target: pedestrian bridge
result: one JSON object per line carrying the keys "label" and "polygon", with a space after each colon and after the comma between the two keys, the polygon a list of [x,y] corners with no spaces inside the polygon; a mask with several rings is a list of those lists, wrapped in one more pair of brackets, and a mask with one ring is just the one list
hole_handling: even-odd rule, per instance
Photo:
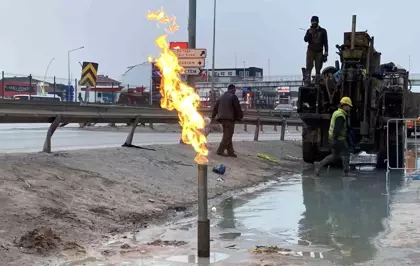
{"label": "pedestrian bridge", "polygon": [[[252,80],[236,81],[231,83],[223,82],[214,82],[214,88],[219,89],[228,88],[229,84],[233,84],[237,87],[242,88],[270,89],[274,89],[278,87],[290,87],[291,89],[295,88],[296,89],[302,85],[302,75],[295,75],[291,76],[273,76],[265,77],[261,80]],[[411,85],[416,87],[420,86],[420,74],[410,74]],[[211,82],[197,82],[195,86],[197,90],[198,89],[211,89]]]}

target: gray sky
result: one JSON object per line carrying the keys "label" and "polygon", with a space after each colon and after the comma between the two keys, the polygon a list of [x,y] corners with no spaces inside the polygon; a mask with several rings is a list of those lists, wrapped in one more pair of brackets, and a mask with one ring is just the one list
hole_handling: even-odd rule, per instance
{"label": "gray sky", "polygon": [[[187,41],[188,0],[27,0],[0,0],[2,11],[0,22],[2,26],[0,42],[0,68],[8,73],[29,74],[43,76],[49,61],[55,57],[47,76],[67,77],[67,51],[76,47],[85,46],[84,50],[72,53],[71,64],[73,78],[78,78],[80,74],[79,61],[93,61],[99,63],[99,73],[118,79],[128,66],[140,63],[146,60],[148,55],[157,55],[154,40],[162,31],[157,28],[154,22],[146,20],[145,15],[148,10],[155,10],[161,7],[170,14],[176,15],[181,28],[179,32],[170,37],[170,41]],[[413,25],[417,25],[419,1],[405,0],[399,3],[389,4],[385,1],[373,0],[368,1],[352,0],[351,8],[330,0],[296,0],[292,1],[272,0],[218,0],[217,21],[216,68],[235,67],[235,54],[237,58],[237,67],[243,67],[243,61],[249,66],[263,67],[267,76],[268,60],[271,59],[271,75],[297,75],[304,64],[306,47],[303,38],[304,32],[298,28],[308,28],[311,15],[319,15],[320,25],[328,30],[330,50],[329,64],[333,64],[335,57],[335,44],[341,44],[343,40],[343,31],[351,30],[351,15],[356,13],[358,20],[357,30],[368,30],[375,38],[376,47],[382,54],[382,63],[392,61],[408,68],[409,56],[411,56],[411,72],[415,73],[420,72],[420,57],[417,52],[420,37]],[[208,48],[208,65],[211,61],[212,39],[213,0],[198,0],[197,27],[197,48]]]}

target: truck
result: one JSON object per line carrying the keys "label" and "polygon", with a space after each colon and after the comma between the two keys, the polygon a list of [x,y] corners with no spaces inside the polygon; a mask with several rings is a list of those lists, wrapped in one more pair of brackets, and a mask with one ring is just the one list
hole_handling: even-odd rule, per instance
{"label": "truck", "polygon": [[367,31],[361,32],[356,32],[356,16],[353,14],[352,25],[352,30],[344,33],[344,40],[342,45],[336,45],[338,55],[340,59],[335,62],[335,66],[330,66],[323,69],[320,77],[316,77],[317,82],[312,82],[308,84],[302,84],[298,91],[298,97],[297,112],[303,123],[302,136],[302,158],[307,163],[313,163],[321,160],[331,153],[328,134],[330,121],[332,114],[339,106],[340,99],[345,96],[351,97],[353,106],[348,118],[349,127],[352,132],[354,148],[358,151],[364,151],[369,154],[376,154],[377,160],[376,164],[377,168],[386,168],[388,163],[391,168],[399,168],[403,167],[404,140],[406,136],[404,117],[406,108],[406,99],[410,98],[409,77],[409,72],[391,63],[381,65],[381,53],[375,49],[375,38],[369,35]]}

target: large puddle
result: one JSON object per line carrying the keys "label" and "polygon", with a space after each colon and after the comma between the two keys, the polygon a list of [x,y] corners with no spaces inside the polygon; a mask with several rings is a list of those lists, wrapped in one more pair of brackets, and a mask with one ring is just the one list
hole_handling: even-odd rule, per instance
{"label": "large puddle", "polygon": [[384,231],[384,218],[388,218],[390,201],[395,190],[402,185],[402,179],[394,175],[387,184],[385,173],[368,170],[362,170],[357,172],[357,178],[341,178],[340,172],[332,171],[325,176],[315,178],[311,175],[303,175],[301,179],[294,182],[282,183],[253,194],[228,199],[223,202],[219,211],[221,218],[217,226],[223,232],[219,235],[221,239],[235,239],[239,242],[255,241],[259,245],[275,245],[285,248],[291,249],[290,255],[323,258],[335,263],[345,265],[368,261],[374,258],[376,250],[374,239],[380,233]]}
{"label": "large puddle", "polygon": [[[196,217],[189,217],[169,226],[156,227],[137,233],[127,234],[124,238],[109,242],[102,250],[96,251],[99,256],[63,265],[195,265],[225,265],[224,262],[246,261],[249,251],[257,246],[278,246],[287,251],[285,255],[317,258],[341,265],[350,265],[369,261],[375,258],[377,251],[374,238],[386,230],[384,221],[389,215],[389,206],[394,194],[404,183],[402,175],[395,175],[389,178],[387,183],[385,173],[366,169],[358,170],[356,178],[343,178],[340,171],[331,170],[327,174],[314,178],[312,169],[305,173],[289,178],[287,182],[281,182],[254,193],[241,195],[226,199],[219,205],[209,209],[211,224],[211,242],[212,256],[208,261],[199,260],[195,257],[196,251]],[[148,246],[146,243],[157,239],[187,241],[188,245],[176,247]],[[121,251],[117,256],[98,258],[106,250],[117,250],[124,242],[136,249]]]}

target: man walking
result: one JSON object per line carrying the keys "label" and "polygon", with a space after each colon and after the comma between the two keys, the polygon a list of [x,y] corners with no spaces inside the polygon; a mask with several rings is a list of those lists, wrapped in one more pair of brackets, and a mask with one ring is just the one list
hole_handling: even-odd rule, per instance
{"label": "man walking", "polygon": [[[219,146],[217,150],[217,154],[221,156],[237,157],[234,150],[232,140],[234,132],[235,125],[235,121],[239,121],[243,118],[243,114],[238,97],[235,95],[236,89],[235,85],[231,84],[228,88],[227,92],[222,95],[216,102],[215,106],[213,108],[212,116],[212,120],[216,119],[222,126],[223,130],[223,134],[222,139]],[[227,150],[227,154],[225,154],[225,150]]]}
{"label": "man walking", "polygon": [[332,146],[332,154],[326,157],[320,162],[315,164],[316,174],[318,177],[321,168],[329,164],[334,162],[341,157],[342,160],[344,173],[347,175],[349,171],[349,166],[350,156],[348,143],[347,136],[347,131],[348,127],[347,122],[347,117],[350,111],[352,106],[352,100],[348,97],[343,97],[340,102],[340,107],[333,114],[331,118],[329,132],[329,140]]}
{"label": "man walking", "polygon": [[[323,63],[327,61],[328,53],[328,40],[327,31],[323,28],[319,26],[319,19],[316,15],[311,18],[311,26],[307,31],[304,37],[304,41],[308,43],[307,53],[306,58],[306,72],[305,83],[310,85],[311,79],[311,74],[315,61],[316,79],[316,83],[318,83],[320,78],[321,71]],[[322,52],[324,48],[324,53]]]}

